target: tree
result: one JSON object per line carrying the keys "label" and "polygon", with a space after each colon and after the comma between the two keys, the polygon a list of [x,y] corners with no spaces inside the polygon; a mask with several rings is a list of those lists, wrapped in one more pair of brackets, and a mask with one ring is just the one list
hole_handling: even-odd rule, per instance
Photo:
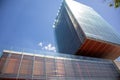
{"label": "tree", "polygon": [[116,8],[119,7],[120,7],[120,0],[114,0],[114,3]]}
{"label": "tree", "polygon": [[116,8],[120,7],[120,0],[106,0],[104,1],[109,1],[110,4],[109,5],[110,7],[113,6]]}

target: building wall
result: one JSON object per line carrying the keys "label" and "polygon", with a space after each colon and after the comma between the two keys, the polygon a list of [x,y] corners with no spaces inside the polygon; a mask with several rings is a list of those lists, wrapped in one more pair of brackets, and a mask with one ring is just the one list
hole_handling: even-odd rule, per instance
{"label": "building wall", "polygon": [[41,55],[29,54],[23,53],[22,51],[19,55],[18,52],[12,52],[6,51],[8,52],[4,52],[0,60],[0,79],[22,79],[22,80],[26,79],[30,79],[37,80],[35,79],[44,80],[118,80],[120,79],[120,75],[116,68],[113,64],[112,61],[108,60],[94,58],[84,57],[80,57],[71,55],[59,54],[56,53],[52,54],[42,54],[41,52]]}
{"label": "building wall", "polygon": [[71,0],[72,1],[67,0],[65,1],[66,5],[74,16],[74,17],[79,24],[79,28],[80,26],[81,28],[86,35],[87,37],[94,38],[94,39],[106,41],[111,43],[120,44],[120,35],[118,34],[117,33],[110,24],[105,21],[96,11],[89,7],[85,5],[75,1]]}
{"label": "building wall", "polygon": [[75,32],[75,28],[73,24],[67,11],[64,5],[64,2],[63,5],[62,5],[60,10],[59,11],[58,16],[56,18],[55,25],[54,23],[55,28],[54,29],[56,40],[58,52],[62,53],[66,53],[73,54],[77,51],[78,48],[79,50],[80,45],[81,45],[84,38],[85,37],[79,38],[79,37],[76,31]]}
{"label": "building wall", "polygon": [[84,56],[94,57],[107,59],[111,59],[113,60],[120,56],[120,35],[117,34],[115,30],[111,27],[111,25],[106,22],[96,11],[91,8],[87,6],[77,2],[73,0],[64,0],[59,11],[55,21],[54,27],[56,40],[58,51],[58,52],[63,53],[79,55]]}

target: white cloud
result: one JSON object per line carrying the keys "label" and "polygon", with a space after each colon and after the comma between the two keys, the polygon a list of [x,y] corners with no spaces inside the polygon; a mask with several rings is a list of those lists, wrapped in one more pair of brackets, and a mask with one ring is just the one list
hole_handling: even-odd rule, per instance
{"label": "white cloud", "polygon": [[44,49],[45,50],[52,51],[56,52],[56,48],[53,46],[51,46],[53,45],[49,43],[48,45],[44,46],[43,50]]}
{"label": "white cloud", "polygon": [[43,44],[41,41],[38,45],[40,46],[42,50],[50,51],[55,52],[56,52],[56,50],[55,45],[54,47],[51,43],[44,45]]}
{"label": "white cloud", "polygon": [[38,44],[41,48],[43,45],[43,43],[41,42]]}

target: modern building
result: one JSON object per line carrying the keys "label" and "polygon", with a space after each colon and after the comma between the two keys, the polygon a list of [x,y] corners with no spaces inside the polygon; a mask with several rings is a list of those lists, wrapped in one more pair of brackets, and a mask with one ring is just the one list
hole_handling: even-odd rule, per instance
{"label": "modern building", "polygon": [[57,45],[58,43],[57,49],[58,47],[58,52],[72,54],[94,57],[112,59],[116,59],[120,54],[120,37],[118,33],[113,29],[111,25],[106,22],[95,10],[90,7],[87,6],[77,2],[73,0],[64,0],[59,10],[54,24],[54,28],[56,39]]}
{"label": "modern building", "polygon": [[0,80],[119,80],[120,78],[120,74],[117,69],[116,64],[115,66],[111,60],[110,60],[94,58],[78,56],[64,54],[54,53],[45,53],[45,52],[37,54],[28,53],[22,52],[18,52],[14,51],[4,50],[1,58],[0,59]]}
{"label": "modern building", "polygon": [[[113,62],[113,61],[109,59],[114,59],[120,55],[120,38],[119,36],[106,21],[91,8],[79,3],[72,0],[64,0],[62,4],[58,14],[54,25],[57,44],[58,44],[58,51],[62,53],[44,52],[35,53],[17,52],[19,51],[3,50],[2,56],[0,56],[0,80],[120,80],[120,71],[118,67],[120,65],[116,62]],[[108,59],[101,59],[102,58],[110,58]],[[77,54],[75,55],[68,55],[70,54]],[[91,58],[93,57],[100,57],[98,58]],[[81,56],[75,56],[77,55],[83,55]],[[91,57],[86,57],[86,56],[90,56]],[[63,53],[67,53],[65,54],[61,54]]]}

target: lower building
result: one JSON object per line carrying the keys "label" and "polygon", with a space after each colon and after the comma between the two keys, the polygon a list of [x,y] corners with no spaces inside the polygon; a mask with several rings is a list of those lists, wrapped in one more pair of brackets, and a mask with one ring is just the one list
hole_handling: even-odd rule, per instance
{"label": "lower building", "polygon": [[95,58],[86,57],[70,55],[65,54],[53,53],[46,53],[42,52],[38,54],[27,53],[23,52],[18,52],[14,51],[4,50],[2,55],[0,59],[0,80],[37,80],[120,80],[120,74],[117,68],[113,63],[111,60]]}

